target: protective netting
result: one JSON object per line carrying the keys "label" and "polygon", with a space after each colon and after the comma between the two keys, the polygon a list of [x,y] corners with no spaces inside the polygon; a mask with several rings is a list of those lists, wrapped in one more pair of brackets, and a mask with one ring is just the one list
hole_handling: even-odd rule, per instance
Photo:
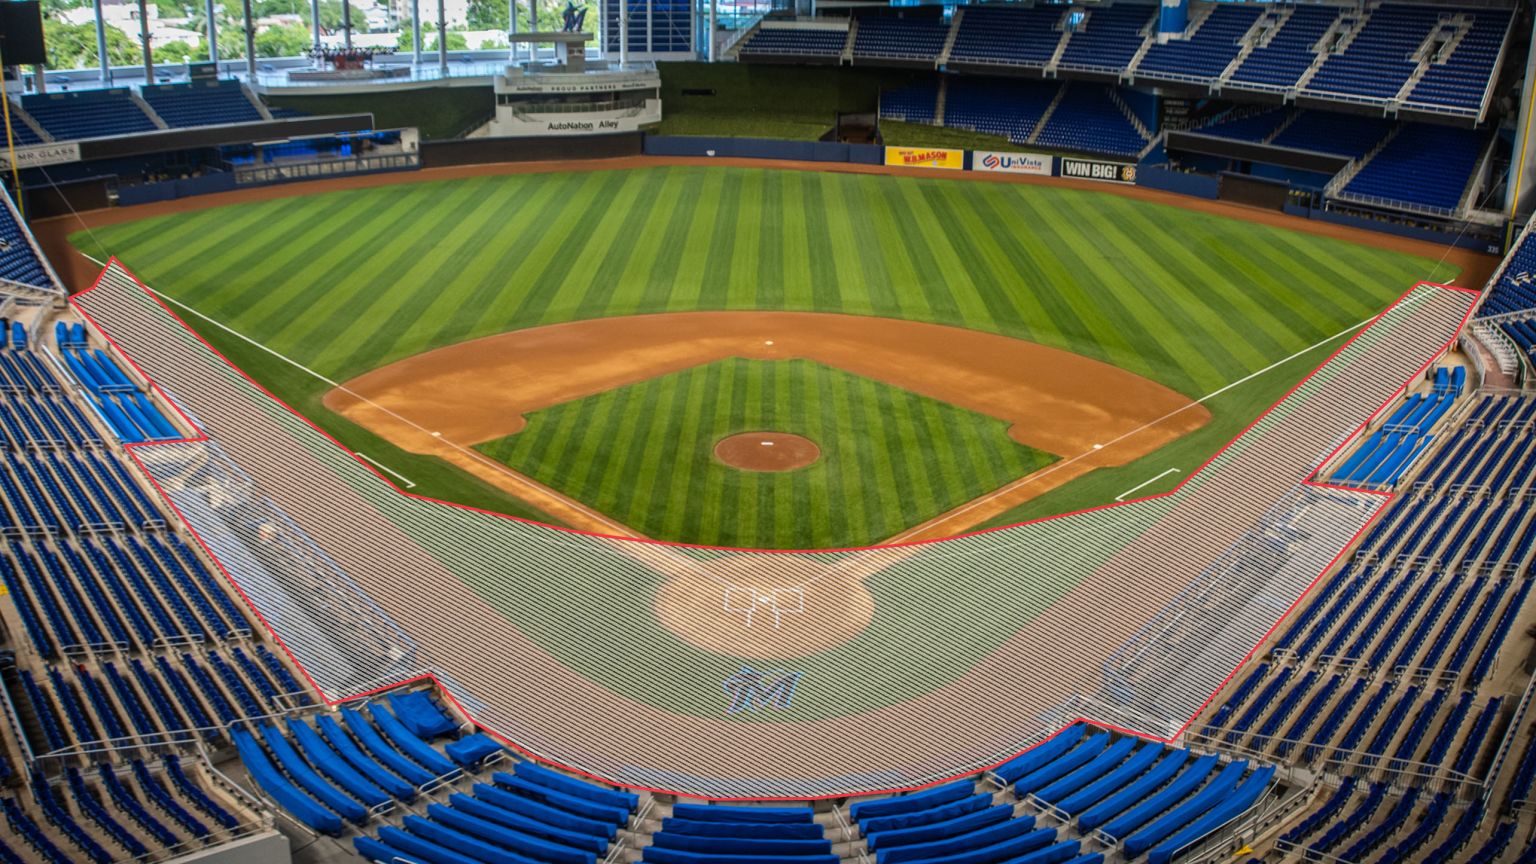
{"label": "protective netting", "polygon": [[[773,553],[689,548],[572,533],[405,496],[220,360],[115,263],[77,303],[160,385],[193,414],[212,441],[135,448],[142,462],[329,699],[341,699],[411,675],[432,673],[487,727],[538,756],[617,782],[713,797],[825,796],[914,785],[996,764],[1080,716],[1166,738],[1182,727],[1383,504],[1383,497],[1305,484],[1313,469],[1453,338],[1476,295],[1428,286],[1417,287],[1172,495],[921,546],[829,552]],[[778,643],[820,635],[814,650],[778,651]]]}

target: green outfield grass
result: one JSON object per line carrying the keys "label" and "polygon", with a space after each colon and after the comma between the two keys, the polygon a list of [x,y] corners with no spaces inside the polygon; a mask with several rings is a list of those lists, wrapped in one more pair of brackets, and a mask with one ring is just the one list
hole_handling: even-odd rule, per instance
{"label": "green outfield grass", "polygon": [[[478,446],[482,452],[657,539],[748,548],[834,548],[871,544],[1051,463],[1055,457],[1010,440],[1005,422],[806,360],[758,361],[732,358],[534,412],[522,432]],[[807,437],[822,449],[817,463],[782,473],[747,472],[727,466],[712,456],[715,443],[732,434],[753,431],[785,432]],[[730,514],[728,519],[705,518],[710,513]]]}
{"label": "green outfield grass", "polygon": [[[707,167],[491,177],[294,197],[113,225],[74,239],[89,253],[114,252],[150,286],[336,382],[425,350],[512,329],[604,316],[704,309],[776,309],[851,313],[936,322],[1027,339],[1106,361],[1198,398],[1372,316],[1418,279],[1451,279],[1456,271],[1428,260],[1084,189],[881,176]],[[419,492],[521,513],[509,500],[432,459],[404,454],[321,409],[319,399],[330,386],[210,325],[199,330],[257,378],[355,448],[411,477]],[[1208,429],[1125,468],[1096,472],[1053,493],[1027,515],[1100,504],[1169,467],[1189,471],[1282,394],[1323,356],[1319,353],[1260,377],[1209,403],[1214,417]],[[693,501],[703,522],[729,520],[734,514]]]}

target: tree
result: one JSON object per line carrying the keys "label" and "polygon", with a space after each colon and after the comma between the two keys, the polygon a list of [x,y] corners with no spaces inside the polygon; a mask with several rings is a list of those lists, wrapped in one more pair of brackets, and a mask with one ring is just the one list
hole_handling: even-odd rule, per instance
{"label": "tree", "polygon": [[[44,30],[50,69],[74,69],[93,68],[99,65],[98,61],[95,27],[91,24],[74,24],[54,19],[44,19]],[[116,66],[136,65],[142,62],[142,54],[138,43],[116,28],[109,26],[105,29],[109,64]]]}
{"label": "tree", "polygon": [[[329,32],[339,32],[343,27],[342,14],[342,6],[340,0],[323,0],[320,4],[320,16],[322,28]],[[351,4],[351,21],[354,32],[367,32],[367,23],[366,14],[357,4]]]}
{"label": "tree", "polygon": [[[450,30],[447,35],[447,46],[449,51],[459,51],[468,50],[468,44],[464,33]],[[436,25],[429,22],[423,25],[423,48],[436,50]],[[412,34],[409,28],[403,28],[399,34],[398,47],[404,51],[413,47]]]}
{"label": "tree", "polygon": [[[467,10],[467,25],[470,30],[499,30],[504,32],[510,30],[510,20],[507,0],[469,0]],[[526,24],[526,13],[520,15],[520,24]]]}
{"label": "tree", "polygon": [[308,11],[308,4],[302,0],[253,0],[253,18],[263,18],[283,14],[295,14],[306,15]]}
{"label": "tree", "polygon": [[154,46],[152,53],[155,64],[179,64],[206,59],[206,49],[201,41],[194,45],[181,40],[178,40]]}
{"label": "tree", "polygon": [[290,25],[281,27],[273,27],[258,33],[255,38],[255,48],[256,56],[265,58],[278,57],[290,57],[303,55],[313,42],[308,28],[302,25]]}

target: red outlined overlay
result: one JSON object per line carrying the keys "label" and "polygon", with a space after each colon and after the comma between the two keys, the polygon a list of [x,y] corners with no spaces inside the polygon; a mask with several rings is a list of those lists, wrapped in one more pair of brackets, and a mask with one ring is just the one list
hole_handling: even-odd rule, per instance
{"label": "red outlined overlay", "polygon": [[[551,525],[409,492],[259,383],[215,348],[113,256],[90,287],[70,296],[68,303],[157,394],[175,411],[187,428],[200,428],[79,303],[79,298],[97,289],[113,267],[137,285],[160,309],[240,377],[344,452],[395,492],[409,498],[578,535],[673,547],[756,553],[854,552],[869,549],[916,547],[1165,498],[1181,490],[1362,335],[1413,294],[1425,288],[1455,292],[1478,298],[1482,292],[1458,286],[1419,282],[1378,313],[1234,437],[1169,491],[1003,526],[967,532],[951,537],[851,549],[783,550],[738,549],[666,542],[647,538],[624,537]],[[137,448],[169,444],[215,442],[203,435],[174,440],[123,444],[131,459],[211,560],[326,707],[370,698],[386,691],[427,681],[473,725],[523,756],[602,783],[646,792],[697,797],[689,793],[614,781],[533,753],[478,721],[440,680],[429,672],[335,700],[328,698],[307,670],[139,458]],[[980,768],[916,785],[816,796],[710,797],[715,801],[800,801],[916,791],[992,770],[1080,722],[1166,744],[1174,743],[1354,546],[1380,519],[1385,507],[1379,508],[1256,643],[1187,721],[1165,738],[1080,715],[1029,748]],[[1470,302],[1453,335],[1400,386],[1319,463],[1327,466],[1403,395],[1412,382],[1423,375],[1456,344],[1477,306]],[[1398,493],[1325,483],[1313,476],[1301,482],[1305,486],[1379,496],[1390,502]]]}

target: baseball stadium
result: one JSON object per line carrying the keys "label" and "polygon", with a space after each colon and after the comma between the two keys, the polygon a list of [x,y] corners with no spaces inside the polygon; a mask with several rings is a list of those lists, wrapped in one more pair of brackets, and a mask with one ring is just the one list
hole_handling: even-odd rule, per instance
{"label": "baseball stadium", "polygon": [[5,134],[0,235],[0,861],[57,864],[1108,864],[1536,862],[1536,157],[1536,9],[1523,0],[1248,2],[861,0],[442,0],[0,1]]}

